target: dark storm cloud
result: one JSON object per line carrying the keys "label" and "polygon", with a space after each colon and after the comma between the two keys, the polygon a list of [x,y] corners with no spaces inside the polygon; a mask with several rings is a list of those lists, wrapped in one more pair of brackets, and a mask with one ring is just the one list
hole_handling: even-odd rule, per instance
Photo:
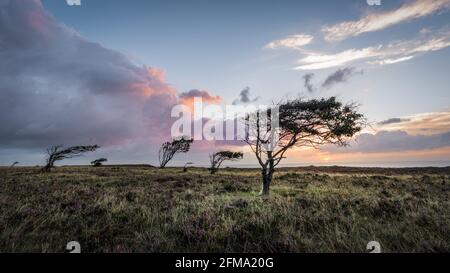
{"label": "dark storm cloud", "polygon": [[382,121],[377,124],[381,125],[385,125],[396,124],[409,121],[409,119],[396,118],[393,118],[389,119]]}
{"label": "dark storm cloud", "polygon": [[241,104],[245,104],[255,102],[260,98],[256,98],[252,99],[250,93],[250,89],[249,87],[245,87],[240,93],[238,99],[236,99],[233,103],[234,105]]}
{"label": "dark storm cloud", "polygon": [[339,83],[346,82],[352,76],[358,73],[363,73],[363,71],[362,70],[358,71],[353,67],[345,67],[347,68],[340,69],[329,75],[322,84],[322,87],[326,88],[330,88]]}
{"label": "dark storm cloud", "polygon": [[314,76],[314,74],[312,73],[310,73],[303,76],[304,83],[304,86],[309,93],[310,91],[310,93],[314,92],[314,87],[311,81]]}
{"label": "dark storm cloud", "polygon": [[151,132],[162,132],[156,129],[164,124],[161,120],[163,113],[177,102],[176,92],[164,82],[163,73],[158,70],[134,64],[124,55],[119,52],[107,49],[98,44],[85,40],[74,31],[56,21],[52,16],[45,11],[39,0],[0,0],[0,125],[0,148],[37,148],[41,149],[53,144],[89,144],[93,143],[101,145],[117,144],[138,137],[145,137]]}

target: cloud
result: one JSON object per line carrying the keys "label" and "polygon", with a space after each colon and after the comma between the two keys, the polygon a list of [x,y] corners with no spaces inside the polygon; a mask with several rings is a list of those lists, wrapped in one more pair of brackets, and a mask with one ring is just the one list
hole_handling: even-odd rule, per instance
{"label": "cloud", "polygon": [[172,122],[170,115],[171,108],[190,95],[198,94],[208,101],[220,101],[219,97],[212,96],[206,91],[191,91],[178,98],[176,90],[166,83],[164,71],[151,67],[136,65],[126,55],[85,39],[73,30],[55,20],[44,8],[39,0],[0,0],[0,124],[0,149],[23,149],[40,151],[49,146],[59,144],[67,145],[100,144],[105,150],[111,147],[132,147],[131,143],[143,143],[138,150],[155,148],[162,140],[170,137],[170,129]]}
{"label": "cloud", "polygon": [[378,125],[388,125],[401,123],[407,121],[409,121],[409,119],[396,118],[393,118],[389,119],[379,122]]}
{"label": "cloud", "polygon": [[[354,142],[352,140],[351,146],[344,150],[347,152],[369,152],[367,153],[378,152],[408,151],[421,150],[425,150],[441,148],[450,146],[450,132],[440,134],[428,135],[411,135],[404,131],[381,131],[375,134],[362,134],[356,138]],[[330,148],[329,151],[338,151],[340,148]]]}
{"label": "cloud", "polygon": [[393,64],[402,62],[410,60],[414,58],[414,56],[405,56],[407,57],[402,57],[394,59],[390,59],[390,58],[374,61],[372,62],[368,62],[371,64],[385,65],[389,64]]}
{"label": "cloud", "polygon": [[302,47],[311,43],[314,39],[314,37],[310,35],[304,34],[299,34],[297,35],[292,35],[287,37],[283,39],[273,41],[269,43],[264,47],[267,49],[298,49]]}
{"label": "cloud", "polygon": [[440,166],[444,167],[449,165],[448,155],[450,154],[450,147],[443,147],[441,148],[421,150],[401,151],[375,152],[356,152],[348,151],[344,148],[342,148],[337,152],[331,152],[324,150],[314,150],[302,152],[298,152],[287,158],[286,161],[298,164],[298,160],[310,164],[313,162],[317,162],[321,164],[325,163],[329,165],[368,166],[381,167],[411,167]]}
{"label": "cloud", "polygon": [[240,92],[239,97],[239,98],[234,101],[233,104],[233,105],[244,104],[255,102],[259,99],[258,97],[253,99],[251,97],[250,93],[250,89],[251,88],[247,87]]}
{"label": "cloud", "polygon": [[304,83],[304,87],[305,87],[307,91],[311,93],[314,92],[314,87],[311,81],[314,76],[314,74],[312,73],[308,73],[303,76]]}
{"label": "cloud", "polygon": [[203,103],[214,104],[218,104],[222,102],[222,97],[218,96],[211,95],[209,91],[203,90],[194,89],[187,92],[181,93],[179,96],[180,100],[182,104],[189,104],[193,103],[194,98],[201,98]]}
{"label": "cloud", "polygon": [[446,10],[450,7],[450,0],[417,0],[415,1],[406,3],[399,8],[394,10],[370,14],[356,21],[351,21],[339,23],[333,26],[328,27],[328,26],[322,28],[322,30],[325,34],[325,39],[331,42],[343,40],[350,37],[354,37],[364,33],[376,31],[407,21],[434,14],[439,11]]}
{"label": "cloud", "polygon": [[325,80],[322,85],[322,87],[326,88],[330,88],[336,84],[340,83],[345,82],[352,76],[357,73],[362,73],[364,72],[362,70],[358,72],[356,70],[354,67],[345,67],[347,68],[340,69],[329,75]]}
{"label": "cloud", "polygon": [[377,125],[376,129],[380,131],[404,131],[411,135],[427,135],[440,134],[445,133],[450,131],[450,111],[446,111],[442,112],[436,112],[424,113],[398,118],[394,118],[379,122]]}
{"label": "cloud", "polygon": [[448,148],[450,147],[450,112],[436,112],[424,113],[403,117],[392,118],[378,122],[373,128],[376,132],[368,133],[364,133],[358,136],[352,141],[349,148],[343,149],[329,146],[325,150],[332,152],[351,152],[372,153],[395,152],[418,151]]}
{"label": "cloud", "polygon": [[410,40],[392,42],[387,45],[381,45],[368,47],[360,49],[349,49],[335,54],[311,53],[307,53],[306,56],[298,60],[300,65],[294,68],[297,70],[313,70],[329,68],[340,66],[359,61],[369,61],[370,64],[392,64],[409,60],[419,55],[440,50],[450,46],[450,32],[447,28],[433,33],[423,34],[418,38]]}
{"label": "cloud", "polygon": [[[345,67],[347,68],[340,69],[327,76],[327,77],[323,82],[321,85],[322,88],[330,88],[339,83],[345,82],[349,80],[349,78],[357,73],[363,73],[363,70],[358,71],[353,67]],[[304,86],[309,93],[313,93],[316,89],[313,84],[312,81],[315,75],[314,73],[308,73],[303,76]]]}
{"label": "cloud", "polygon": [[294,68],[297,70],[313,70],[329,68],[343,65],[357,60],[366,59],[371,57],[375,57],[380,54],[378,53],[379,49],[375,47],[369,47],[362,49],[351,49],[335,54],[328,54],[312,53],[305,57],[300,60],[301,65]]}

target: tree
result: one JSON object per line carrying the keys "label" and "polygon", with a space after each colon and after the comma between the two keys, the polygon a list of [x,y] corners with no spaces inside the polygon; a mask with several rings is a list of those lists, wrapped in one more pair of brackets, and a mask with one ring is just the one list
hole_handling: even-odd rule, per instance
{"label": "tree", "polygon": [[54,162],[81,156],[87,152],[93,152],[101,147],[97,146],[99,145],[87,146],[75,146],[64,149],[63,150],[62,145],[57,145],[59,146],[52,146],[51,148],[47,149],[47,153],[48,155],[46,160],[46,164],[42,169],[43,171],[48,172],[54,167]]}
{"label": "tree", "polygon": [[99,158],[101,159],[97,159],[91,162],[91,165],[94,167],[98,167],[102,166],[103,163],[109,161],[105,158]]}
{"label": "tree", "polygon": [[310,147],[317,148],[322,145],[331,144],[342,146],[348,145],[348,140],[361,130],[365,122],[364,116],[357,112],[356,106],[352,104],[343,105],[342,103],[337,101],[335,97],[325,99],[313,99],[308,101],[304,101],[300,99],[289,101],[267,110],[264,116],[259,112],[253,113],[245,118],[247,133],[245,140],[255,154],[261,167],[262,181],[262,186],[261,195],[268,195],[274,172],[276,167],[285,157],[285,153],[293,147]]}
{"label": "tree", "polygon": [[188,167],[189,165],[193,165],[195,163],[191,162],[187,162],[184,166],[183,168],[183,172],[187,172],[188,171]]}
{"label": "tree", "polygon": [[159,151],[159,156],[160,168],[165,168],[165,167],[170,160],[178,153],[187,153],[190,149],[190,147],[194,140],[185,137],[181,137],[181,138],[174,139],[170,142],[165,142],[161,147]]}
{"label": "tree", "polygon": [[219,151],[210,155],[210,160],[211,166],[209,170],[210,170],[211,174],[215,174],[219,169],[221,165],[224,161],[235,161],[239,160],[243,158],[243,153],[241,152],[223,151]]}

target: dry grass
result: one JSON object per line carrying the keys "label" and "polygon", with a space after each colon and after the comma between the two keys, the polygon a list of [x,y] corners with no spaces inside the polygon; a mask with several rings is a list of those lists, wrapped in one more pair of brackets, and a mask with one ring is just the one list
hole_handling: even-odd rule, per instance
{"label": "dry grass", "polygon": [[35,168],[0,168],[0,252],[64,252],[66,243],[75,240],[81,243],[83,252],[364,252],[367,242],[376,240],[381,243],[384,252],[450,252],[450,169],[421,169],[399,170],[371,169],[311,168],[282,169],[276,174],[271,197],[267,199],[259,197],[260,178],[258,170],[226,169],[213,176],[206,169],[191,169],[187,174],[176,168],[163,170],[142,166],[116,166],[99,168],[83,167],[61,167],[48,174],[41,173]]}

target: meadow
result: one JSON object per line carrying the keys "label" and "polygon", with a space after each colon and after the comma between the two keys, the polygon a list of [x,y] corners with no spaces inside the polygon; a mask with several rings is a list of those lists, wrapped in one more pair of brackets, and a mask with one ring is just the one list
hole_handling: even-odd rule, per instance
{"label": "meadow", "polygon": [[49,173],[42,173],[39,168],[0,168],[0,252],[65,252],[67,241],[79,241],[83,252],[268,252],[296,253],[301,252],[366,252],[367,243],[374,240],[380,242],[383,252],[450,252],[450,168],[433,168],[389,169],[326,167],[281,168],[275,174],[270,197],[264,198],[258,195],[260,188],[260,172],[256,169],[227,168],[214,175],[201,168],[189,168],[188,173],[179,168],[159,169],[144,165],[140,166],[70,167],[57,167]]}

